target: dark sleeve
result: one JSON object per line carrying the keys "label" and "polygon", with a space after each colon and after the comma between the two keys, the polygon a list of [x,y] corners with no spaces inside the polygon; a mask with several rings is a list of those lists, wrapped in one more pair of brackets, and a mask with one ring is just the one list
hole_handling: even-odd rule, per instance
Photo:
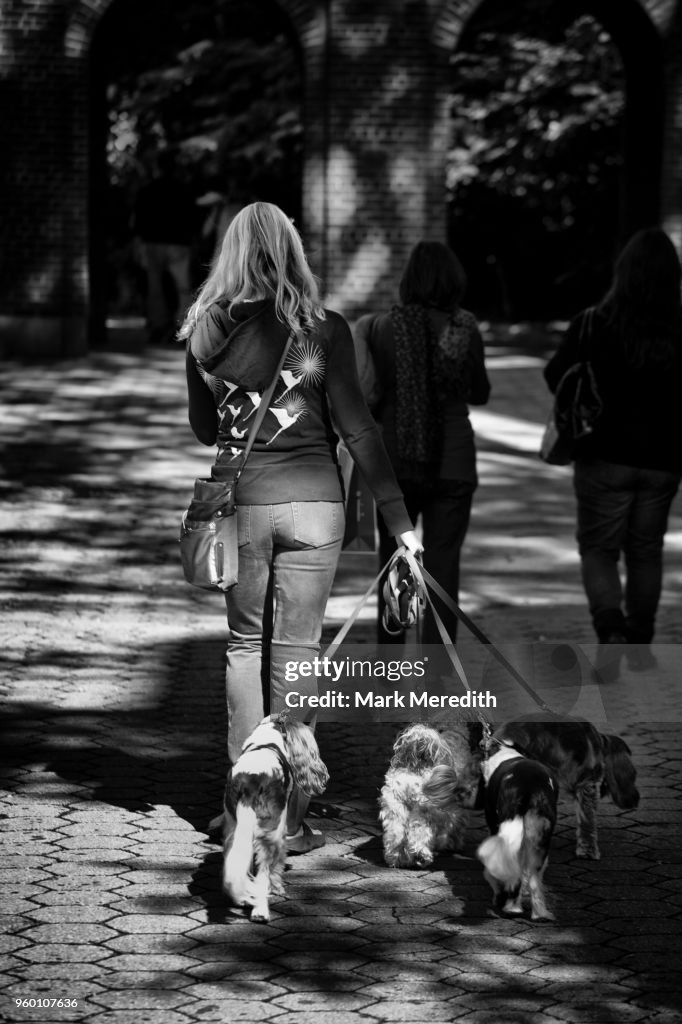
{"label": "dark sleeve", "polygon": [[472,335],[472,340],[470,349],[469,384],[466,400],[469,405],[485,405],[489,399],[491,388],[485,365],[484,345],[480,331],[477,325]]}
{"label": "dark sleeve", "polygon": [[373,328],[376,318],[375,314],[369,314],[360,318],[354,325],[352,330],[359,381],[364,397],[370,409],[375,409],[382,397],[381,383],[378,378],[372,352],[371,341]]}
{"label": "dark sleeve", "polygon": [[389,533],[395,536],[412,529],[412,524],[379,430],[365,402],[358,377],[352,336],[348,325],[339,314],[328,312],[328,350],[326,388],[334,421],[362,476],[370,488]]}
{"label": "dark sleeve", "polygon": [[189,417],[190,426],[198,440],[205,445],[214,445],[217,439],[218,429],[218,418],[216,406],[212,391],[202,377],[199,371],[189,343],[188,342],[186,357],[186,370],[188,393]]}
{"label": "dark sleeve", "polygon": [[580,326],[583,318],[576,318],[569,326],[557,350],[545,367],[544,376],[550,391],[554,393],[560,381],[566,372],[579,361],[580,355],[579,348]]}

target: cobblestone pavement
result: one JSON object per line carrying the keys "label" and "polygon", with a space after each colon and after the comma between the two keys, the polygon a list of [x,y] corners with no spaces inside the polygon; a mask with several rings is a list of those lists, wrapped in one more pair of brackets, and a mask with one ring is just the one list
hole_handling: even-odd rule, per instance
{"label": "cobblestone pavement", "polygon": [[[563,801],[547,879],[558,917],[551,925],[494,918],[475,849],[485,830],[475,813],[463,855],[441,858],[430,871],[397,871],[384,867],[375,804],[397,724],[330,722],[319,725],[320,745],[333,777],[317,823],[327,836],[324,849],[289,861],[287,896],[273,904],[272,923],[258,926],[226,905],[218,889],[219,853],[203,831],[222,798],[225,724],[221,681],[225,623],[220,598],[189,589],[180,578],[175,540],[178,517],[193,479],[207,468],[210,453],[195,443],[186,424],[182,356],[173,349],[100,353],[67,364],[3,364],[0,411],[2,426],[0,631],[5,719],[2,857],[0,1017],[9,1021],[82,1021],[94,1024],[266,1021],[277,1024],[460,1021],[466,1024],[620,1024],[680,1021],[682,773],[675,654],[682,628],[677,610],[682,592],[682,508],[677,503],[669,541],[661,636],[667,642],[660,672],[625,677],[601,696],[598,708],[632,745],[643,800],[636,811],[620,812],[609,802],[601,807],[601,862],[575,860],[571,806]],[[482,628],[499,642],[591,641],[572,538],[573,506],[568,472],[543,466],[534,455],[546,409],[538,355],[512,347],[491,352],[492,403],[475,414],[482,476],[464,564],[463,603]],[[373,556],[346,554],[328,608],[328,640],[373,577]],[[368,604],[354,632],[355,642],[369,639],[374,608]]]}

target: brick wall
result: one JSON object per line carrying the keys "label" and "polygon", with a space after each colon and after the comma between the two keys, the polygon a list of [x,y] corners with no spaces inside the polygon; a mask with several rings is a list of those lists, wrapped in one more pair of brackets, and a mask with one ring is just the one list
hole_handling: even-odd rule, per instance
{"label": "brick wall", "polygon": [[[392,303],[409,248],[421,237],[444,238],[443,158],[448,141],[447,62],[464,25],[481,0],[280,0],[301,41],[305,86],[304,232],[312,264],[322,278],[329,303],[351,316]],[[80,0],[71,4],[48,0],[1,0],[0,107],[6,156],[0,171],[0,191],[3,201],[3,264],[0,294],[0,349],[65,352],[83,351],[87,343],[89,308],[88,279],[88,54],[93,32],[109,0]],[[682,48],[679,44],[679,3],[675,0],[619,0],[617,5],[600,3],[604,10],[622,11],[638,2],[660,36],[671,42],[667,47],[667,112],[662,194],[664,222],[674,224],[682,242],[682,152],[679,129],[682,104]]]}

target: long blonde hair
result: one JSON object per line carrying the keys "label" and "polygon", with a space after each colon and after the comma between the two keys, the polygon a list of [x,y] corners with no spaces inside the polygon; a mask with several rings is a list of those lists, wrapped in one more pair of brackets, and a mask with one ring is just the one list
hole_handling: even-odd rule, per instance
{"label": "long blonde hair", "polygon": [[234,303],[261,298],[274,298],[277,319],[291,327],[313,326],[315,320],[325,320],[325,314],[319,302],[317,282],[308,265],[301,239],[294,225],[278,206],[263,202],[256,202],[244,207],[233,219],[227,229],[220,249],[207,278],[190,308],[178,333],[178,340],[184,340],[191,335],[199,319],[211,304],[221,299],[229,302],[228,313]]}

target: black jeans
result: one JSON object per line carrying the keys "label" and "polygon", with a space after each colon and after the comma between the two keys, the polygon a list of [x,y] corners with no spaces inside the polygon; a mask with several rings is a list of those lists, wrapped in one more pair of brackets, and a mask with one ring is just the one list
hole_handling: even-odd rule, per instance
{"label": "black jeans", "polygon": [[[400,482],[408,513],[414,525],[420,513],[422,517],[424,550],[423,565],[439,583],[453,600],[458,604],[460,555],[470,518],[473,494],[476,486],[473,482],[454,480],[439,480],[428,490],[404,479]],[[380,564],[384,565],[397,546],[379,516]],[[424,617],[421,641],[425,644],[438,644],[443,643],[429,608]],[[392,635],[383,630],[382,621],[384,602],[380,587],[378,606],[378,622],[377,639],[380,644],[403,643],[403,635]],[[434,604],[453,642],[456,638],[457,618],[435,597]]]}
{"label": "black jeans", "polygon": [[[631,643],[649,644],[654,636],[655,618],[662,588],[663,546],[670,508],[679,486],[681,474],[659,470],[642,469],[601,461],[579,462],[575,463],[574,486],[577,499],[577,534],[584,587],[598,638],[603,641],[610,633],[624,633]],[[623,594],[619,568],[620,553],[624,555],[626,577],[625,592],[625,617],[623,613]]]}

